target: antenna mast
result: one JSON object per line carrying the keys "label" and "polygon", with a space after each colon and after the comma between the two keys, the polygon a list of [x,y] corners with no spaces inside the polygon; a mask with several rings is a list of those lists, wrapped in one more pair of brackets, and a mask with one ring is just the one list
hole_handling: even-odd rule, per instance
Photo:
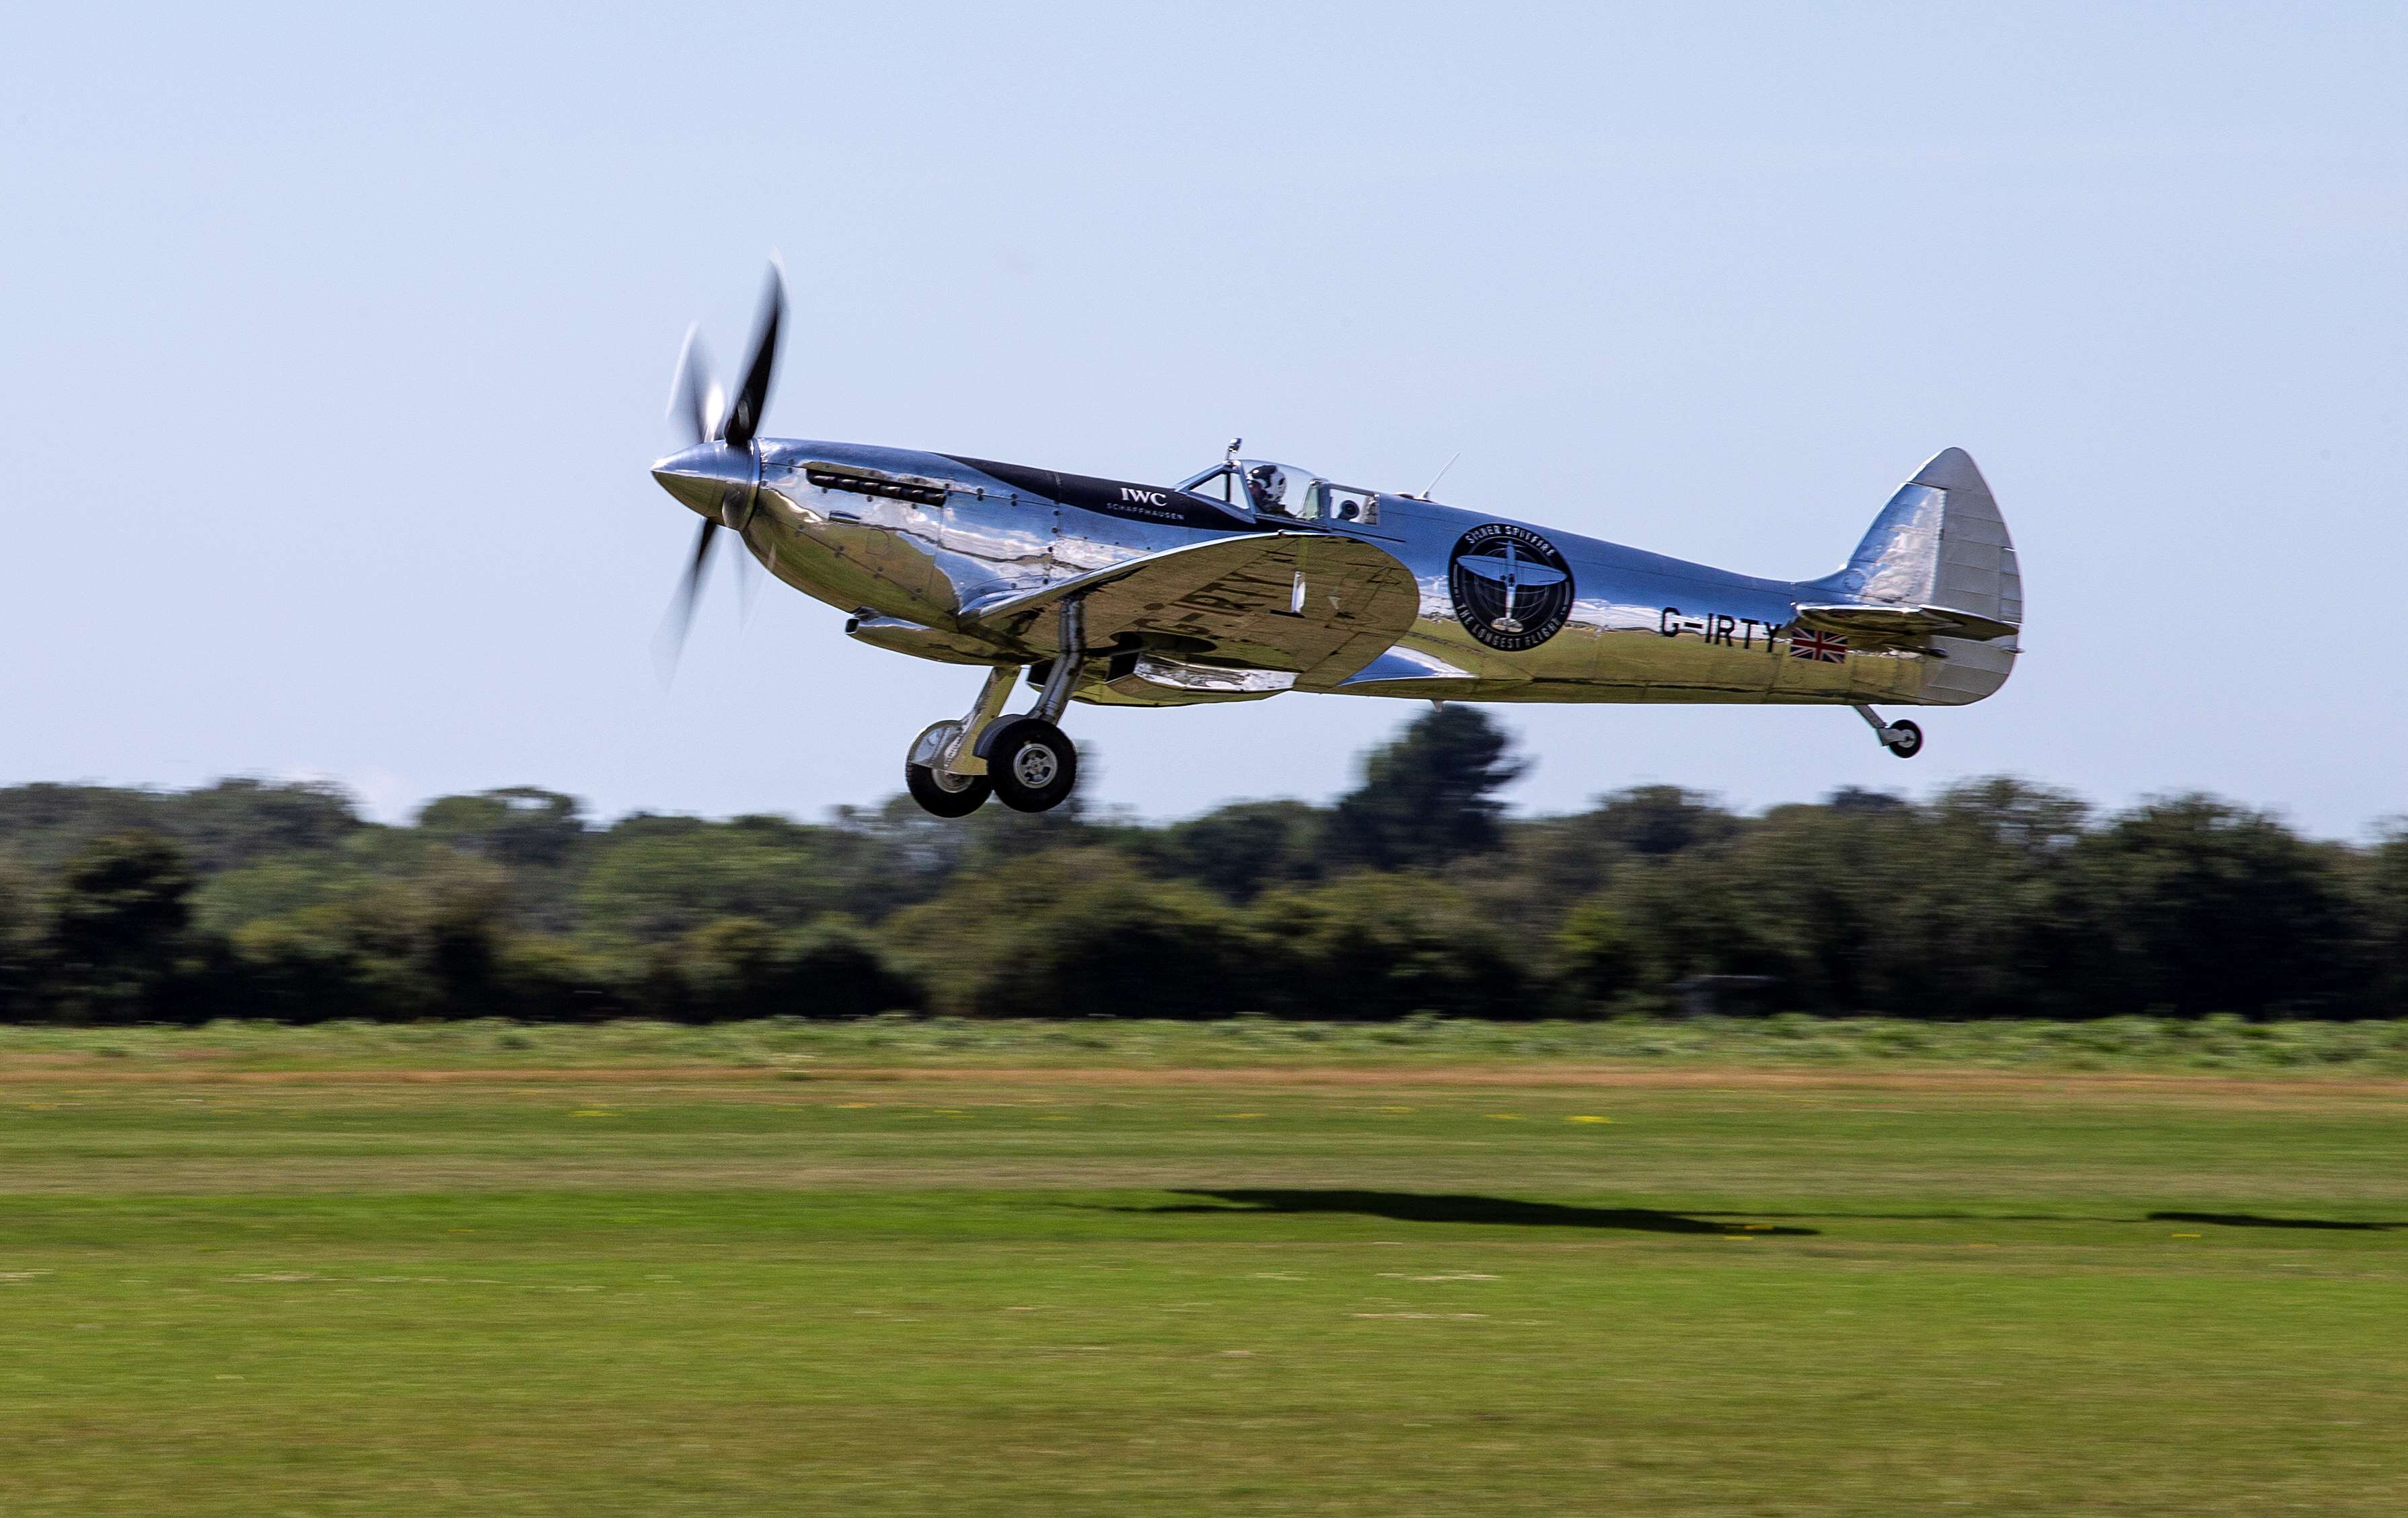
{"label": "antenna mast", "polygon": [[1452,468],[1455,463],[1460,458],[1462,450],[1458,450],[1447,462],[1420,494],[1413,497],[1428,502],[1437,485]]}

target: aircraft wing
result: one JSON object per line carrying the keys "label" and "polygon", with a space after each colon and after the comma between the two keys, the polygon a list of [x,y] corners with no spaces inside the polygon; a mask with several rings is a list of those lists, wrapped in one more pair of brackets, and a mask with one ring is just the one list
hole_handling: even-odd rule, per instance
{"label": "aircraft wing", "polygon": [[1419,609],[1419,587],[1409,568],[1378,546],[1332,533],[1277,532],[1231,537],[1149,554],[1038,590],[970,603],[958,617],[962,630],[1001,635],[1046,658],[1058,652],[1055,607],[1068,596],[1082,595],[1085,640],[1092,650],[1130,633],[1136,641],[1188,657],[1339,680],[1367,665],[1412,628]]}
{"label": "aircraft wing", "polygon": [[1838,605],[1800,605],[1797,609],[1797,623],[1813,631],[1839,634],[1864,647],[1922,645],[1937,636],[1985,641],[2010,636],[2018,630],[2014,624],[1971,612],[1932,606],[1914,607],[1845,604]]}

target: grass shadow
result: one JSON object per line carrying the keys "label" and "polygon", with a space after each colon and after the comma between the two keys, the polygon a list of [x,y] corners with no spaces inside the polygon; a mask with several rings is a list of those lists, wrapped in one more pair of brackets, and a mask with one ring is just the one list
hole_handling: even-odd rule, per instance
{"label": "grass shadow", "polygon": [[2228,1213],[2163,1210],[2148,1213],[2147,1220],[2155,1222],[2176,1222],[2236,1227],[2346,1231],[2387,1231],[2408,1226],[2397,1222],[2366,1222],[2307,1218],[2284,1218],[2247,1213]]}
{"label": "grass shadow", "polygon": [[1471,1224],[1621,1230],[1685,1235],[1815,1236],[1821,1231],[1811,1227],[1747,1225],[1650,1209],[1586,1207],[1479,1196],[1330,1189],[1244,1189],[1237,1190],[1182,1190],[1177,1195],[1208,1197],[1212,1201],[1126,1210],[1160,1214],[1354,1214],[1409,1223]]}

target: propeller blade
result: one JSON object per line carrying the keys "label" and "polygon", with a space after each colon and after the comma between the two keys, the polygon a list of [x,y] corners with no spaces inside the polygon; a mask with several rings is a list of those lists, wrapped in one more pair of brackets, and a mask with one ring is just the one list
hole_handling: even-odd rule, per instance
{"label": "propeller blade", "polygon": [[749,621],[752,611],[759,581],[765,571],[747,544],[743,534],[730,532],[727,544],[736,562],[734,573],[738,588],[739,607],[739,625],[749,627]]}
{"label": "propeller blade", "polygon": [[[653,476],[672,495],[705,515],[695,540],[693,551],[654,644],[664,680],[672,678],[707,580],[714,535],[725,522],[740,527],[749,514],[759,465],[752,449],[772,384],[785,301],[782,270],[773,256],[738,389],[732,400],[710,374],[708,354],[696,329],[690,328],[678,359],[667,409],[689,437],[688,449],[655,465]],[[752,598],[752,571],[739,564],[739,590],[748,614]],[[743,560],[752,556],[740,538],[732,538],[729,547]]]}
{"label": "propeller blade", "polygon": [[664,623],[656,651],[660,657],[665,680],[674,672],[706,579],[713,535],[720,530],[717,522],[705,518],[699,524],[694,550]]}
{"label": "propeller blade", "polygon": [[677,361],[667,409],[668,416],[679,422],[686,446],[697,445],[712,437],[718,422],[714,401],[719,387],[710,372],[709,355],[695,324],[689,327]]}
{"label": "propeller blade", "polygon": [[724,440],[738,449],[749,448],[756,435],[765,411],[774,370],[779,332],[784,310],[784,291],[781,269],[774,260],[770,264],[750,353],[724,422]]}

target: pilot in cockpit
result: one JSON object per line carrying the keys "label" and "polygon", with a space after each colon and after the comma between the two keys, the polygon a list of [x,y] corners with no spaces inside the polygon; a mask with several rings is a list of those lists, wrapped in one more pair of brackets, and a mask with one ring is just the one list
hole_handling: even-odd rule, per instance
{"label": "pilot in cockpit", "polygon": [[1283,503],[1287,481],[1283,471],[1275,464],[1260,464],[1248,470],[1245,477],[1246,484],[1252,506],[1257,513],[1289,514]]}

